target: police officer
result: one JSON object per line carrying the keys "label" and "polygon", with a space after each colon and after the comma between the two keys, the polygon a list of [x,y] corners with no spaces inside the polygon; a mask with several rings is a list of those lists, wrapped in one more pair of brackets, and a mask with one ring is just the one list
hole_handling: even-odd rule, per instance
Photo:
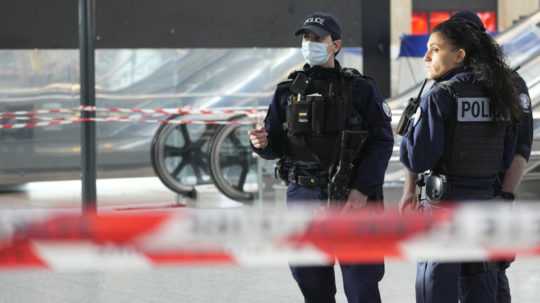
{"label": "police officer", "polygon": [[[519,184],[530,156],[533,136],[533,121],[530,98],[527,86],[524,80],[520,77],[518,73],[514,71],[514,86],[518,93],[521,105],[522,113],[517,130],[517,143],[513,159],[510,168],[506,171],[501,172],[496,180],[495,187],[498,199],[511,202],[514,200],[514,191]],[[508,279],[506,273],[506,269],[510,266],[511,260],[499,262],[499,269],[497,285],[497,303],[511,303],[511,297]],[[480,18],[474,12],[468,11],[459,11],[452,16],[451,19],[466,22],[470,22],[471,25],[476,27],[481,31],[485,32],[486,30]]]}
{"label": "police officer", "polygon": [[[400,210],[418,207],[416,184],[422,185],[425,199],[420,201],[420,207],[427,211],[442,201],[490,200],[495,197],[495,180],[500,170],[508,168],[512,159],[515,145],[513,129],[520,117],[520,105],[513,83],[513,73],[504,62],[501,49],[489,35],[468,22],[454,19],[443,22],[434,28],[428,42],[428,49],[424,57],[428,78],[436,81],[431,89],[421,98],[420,106],[408,131],[403,138],[400,151],[400,159],[408,170],[402,198],[400,202]],[[476,263],[454,263],[420,262],[417,267],[416,290],[416,301],[420,303],[472,302],[498,302],[496,293],[498,268],[495,264],[486,262]]]}
{"label": "police officer", "polygon": [[[382,187],[385,171],[392,152],[393,142],[390,112],[372,80],[361,75],[358,71],[342,67],[335,57],[342,47],[341,29],[335,17],[325,13],[314,13],[306,18],[303,24],[296,32],[302,39],[302,54],[307,62],[301,70],[293,72],[286,81],[278,84],[267,114],[264,127],[250,131],[250,140],[254,151],[265,159],[281,159],[281,175],[288,184],[287,195],[288,204],[307,202],[315,204],[324,204],[328,197],[329,168],[335,164],[340,137],[344,130],[365,130],[368,136],[361,150],[354,158],[354,174],[347,185],[351,187],[348,197],[341,207],[345,211],[362,208],[371,203],[382,203]],[[379,264],[341,264],[345,291],[349,303],[370,302],[381,302],[378,284],[384,274],[384,263]],[[333,266],[291,266],[292,273],[307,303],[335,302],[336,285]]]}
{"label": "police officer", "polygon": [[[521,102],[522,110],[522,116],[517,129],[517,143],[514,156],[510,166],[507,170],[500,173],[496,181],[495,187],[498,194],[498,199],[509,202],[513,202],[515,198],[514,192],[520,182],[523,175],[530,156],[533,136],[533,121],[530,98],[527,86],[524,80],[516,72],[514,76],[515,84]],[[497,303],[511,303],[511,293],[508,279],[506,272],[515,258],[499,262],[499,267],[497,293]]]}

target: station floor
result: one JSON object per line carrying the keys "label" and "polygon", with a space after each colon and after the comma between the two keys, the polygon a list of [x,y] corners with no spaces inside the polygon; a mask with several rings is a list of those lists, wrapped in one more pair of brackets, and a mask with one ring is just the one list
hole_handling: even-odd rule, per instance
{"label": "station floor", "polygon": [[[182,266],[143,271],[126,271],[79,273],[61,273],[46,271],[0,271],[0,303],[25,302],[37,302],[41,303],[56,302],[98,303],[105,302],[125,303],[160,302],[187,302],[191,303],[216,302],[244,302],[248,303],[303,302],[302,296],[290,274],[288,267],[284,264],[280,266],[268,267],[205,266]],[[176,205],[177,197],[162,185],[157,178],[128,178],[122,179],[98,180],[99,209],[125,210],[135,208],[146,209],[160,209]],[[53,208],[80,207],[80,181],[66,181],[64,182],[49,182],[31,183],[17,190],[0,193],[0,208]],[[383,302],[413,303],[414,299],[415,264],[408,262],[393,262],[386,262],[386,274],[380,285]],[[513,295],[513,302],[528,303],[538,302],[540,295],[540,259],[518,259],[508,271]],[[186,207],[198,208],[244,207],[242,205],[226,198],[212,186],[200,186],[198,200],[180,200]],[[337,302],[346,302],[338,267],[336,267],[337,285]],[[400,192],[398,188],[386,190],[385,195],[387,201],[397,201]],[[396,204],[388,202],[387,206],[392,207]]]}

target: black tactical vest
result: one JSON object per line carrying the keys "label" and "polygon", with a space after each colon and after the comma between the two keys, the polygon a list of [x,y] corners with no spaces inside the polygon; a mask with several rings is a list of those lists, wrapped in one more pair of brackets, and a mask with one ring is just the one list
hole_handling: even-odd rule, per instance
{"label": "black tactical vest", "polygon": [[293,161],[312,162],[320,164],[321,170],[326,170],[335,161],[339,147],[339,140],[342,129],[362,129],[362,119],[358,111],[352,104],[352,83],[356,77],[361,77],[360,73],[354,70],[344,69],[336,79],[322,80],[315,79],[310,81],[310,87],[302,94],[288,94],[286,102],[286,116],[287,140],[286,157]]}
{"label": "black tactical vest", "polygon": [[485,91],[475,84],[458,82],[450,80],[437,84],[442,86],[449,91],[454,98],[454,107],[446,124],[447,133],[445,143],[445,151],[441,160],[434,171],[438,173],[452,176],[475,177],[493,177],[500,171],[503,158],[505,134],[506,129],[509,125],[509,119],[502,118],[495,120],[495,115],[490,108],[491,102]]}

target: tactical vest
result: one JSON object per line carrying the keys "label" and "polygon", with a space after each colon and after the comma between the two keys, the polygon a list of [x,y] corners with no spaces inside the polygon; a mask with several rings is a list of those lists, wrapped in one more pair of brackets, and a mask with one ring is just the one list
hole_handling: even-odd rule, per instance
{"label": "tactical vest", "polygon": [[434,171],[438,173],[453,176],[476,177],[493,177],[500,171],[503,158],[505,134],[506,129],[509,125],[509,119],[502,117],[496,120],[495,115],[490,108],[491,102],[486,93],[477,85],[449,80],[438,84],[450,92],[454,100],[454,108],[446,124],[447,133],[445,143],[445,151],[441,160]]}
{"label": "tactical vest", "polygon": [[313,162],[319,163],[321,170],[326,171],[335,160],[337,156],[341,131],[347,129],[362,129],[362,119],[358,111],[352,105],[352,83],[356,77],[361,77],[359,72],[349,69],[343,69],[339,77],[331,80],[311,80],[311,87],[303,94],[294,94],[289,91],[286,104],[286,117],[287,139],[286,157],[293,161]]}

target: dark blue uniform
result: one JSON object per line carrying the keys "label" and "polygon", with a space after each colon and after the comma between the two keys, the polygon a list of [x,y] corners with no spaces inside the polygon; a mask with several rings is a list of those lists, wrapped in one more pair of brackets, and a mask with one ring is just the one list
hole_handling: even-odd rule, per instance
{"label": "dark blue uniform", "polygon": [[[384,176],[393,147],[393,135],[391,127],[391,116],[386,104],[372,81],[359,75],[352,80],[352,110],[357,112],[362,118],[364,128],[369,132],[369,136],[363,148],[361,156],[355,167],[356,173],[351,187],[356,189],[368,196],[368,200],[382,201],[382,188]],[[349,303],[372,302],[380,302],[378,283],[384,275],[384,264],[341,264],[345,291]],[[265,128],[268,133],[269,145],[263,149],[254,149],[260,156],[266,159],[287,158],[287,133],[284,127],[286,120],[286,100],[291,93],[287,85],[278,85],[265,121]],[[333,266],[298,267],[294,266],[291,270],[304,296],[306,302],[335,302],[336,287]],[[311,187],[292,183],[288,185],[287,196],[289,204],[303,202],[322,203],[326,201],[328,195],[325,183],[321,186]],[[336,69],[304,66],[304,71],[313,80],[329,81],[339,76],[341,72],[341,68],[336,60]],[[313,93],[317,89],[308,87],[308,93]],[[304,163],[292,163],[298,167],[302,167]],[[328,146],[333,151],[337,146]]]}
{"label": "dark blue uniform", "polygon": [[[429,92],[424,95],[421,99],[419,110],[416,114],[411,128],[403,138],[400,150],[400,160],[412,173],[421,173],[435,168],[443,155],[445,148],[446,135],[445,124],[448,119],[454,106],[454,97],[445,89],[437,84],[447,80],[455,80],[465,82],[465,83],[474,81],[473,75],[465,70],[459,69],[451,72],[436,82]],[[514,131],[509,127],[506,133],[503,158],[503,163],[501,163],[501,169],[507,169],[510,165],[513,158],[515,146]],[[479,180],[468,180],[468,178],[458,178],[457,182],[463,181],[463,186],[477,186],[482,185],[493,186],[492,182],[496,180],[496,175],[492,178]],[[452,197],[448,197],[448,199],[471,199],[471,197],[464,197],[459,193],[454,193]],[[475,184],[475,182],[482,182],[482,184]]]}
{"label": "dark blue uniform", "polygon": [[523,156],[528,162],[531,153],[531,149],[533,137],[533,119],[531,105],[531,101],[528,89],[526,84],[524,80],[516,73],[515,85],[519,95],[523,111],[522,116],[520,122],[518,126],[517,137],[517,142],[516,147],[515,154]]}
{"label": "dark blue uniform", "polygon": [[[531,102],[527,86],[524,80],[515,72],[515,86],[518,92],[520,98],[522,110],[522,115],[518,127],[516,137],[517,135],[517,141],[515,155],[521,155],[527,162],[530,156],[533,137],[533,119],[531,106]],[[500,263],[501,268],[498,277],[498,292],[497,296],[498,300],[497,303],[511,303],[511,297],[509,283],[506,273],[506,269],[510,266],[511,261],[504,261]],[[501,190],[502,182],[504,179],[505,172],[502,172],[497,180],[496,186],[496,190]]]}
{"label": "dark blue uniform", "polygon": [[[449,127],[459,114],[459,108],[456,112],[457,98],[442,84],[446,82],[460,83],[466,85],[474,85],[475,80],[473,74],[468,72],[466,68],[459,68],[452,71],[437,81],[427,94],[421,98],[420,106],[411,127],[403,138],[400,151],[400,160],[411,172],[420,173],[430,170],[436,170],[448,152],[448,137],[453,132]],[[473,273],[466,272],[464,264],[457,263],[420,262],[417,268],[416,293],[416,299],[418,303],[458,303],[458,298],[463,302],[496,302],[497,273],[496,269],[484,263],[486,267]],[[496,178],[496,173],[488,176],[476,177],[454,175],[446,176],[452,189],[444,199],[450,200],[472,200],[492,198],[495,194],[493,183]],[[503,129],[504,139],[501,150],[499,171],[509,167],[514,154],[515,142],[513,127],[509,126]],[[428,207],[430,204],[422,204]]]}

